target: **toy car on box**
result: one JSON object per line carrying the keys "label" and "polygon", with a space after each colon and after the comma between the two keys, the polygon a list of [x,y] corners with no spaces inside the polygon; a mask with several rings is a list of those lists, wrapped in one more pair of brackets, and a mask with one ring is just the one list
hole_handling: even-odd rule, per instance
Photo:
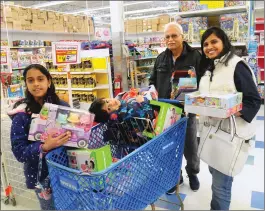
{"label": "toy car on box", "polygon": [[45,142],[51,133],[54,138],[68,131],[72,132],[71,133],[71,137],[69,141],[64,145],[67,146],[82,148],[87,147],[94,119],[94,114],[85,111],[74,109],[68,107],[55,105],[53,104],[45,103],[42,108],[40,114],[36,115],[37,117],[33,119],[31,125],[28,139],[34,141],[41,141]]}

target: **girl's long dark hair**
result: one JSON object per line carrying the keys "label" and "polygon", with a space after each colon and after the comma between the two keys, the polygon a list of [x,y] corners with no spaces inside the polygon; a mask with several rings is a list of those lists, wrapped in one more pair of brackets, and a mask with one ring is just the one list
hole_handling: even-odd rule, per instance
{"label": "girl's long dark hair", "polygon": [[[60,104],[60,100],[58,96],[56,95],[55,91],[55,87],[53,83],[52,78],[48,70],[43,66],[39,64],[34,64],[30,65],[24,69],[23,75],[25,83],[26,85],[26,76],[28,71],[32,69],[36,69],[40,71],[41,73],[45,75],[47,79],[51,81],[51,84],[50,89],[49,87],[46,94],[44,97],[44,102],[47,102],[58,105]],[[26,108],[26,112],[35,113],[39,113],[42,107],[38,102],[36,102],[32,94],[26,88],[26,98],[22,100],[15,103],[14,108],[23,103],[25,103],[27,104]]]}
{"label": "girl's long dark hair", "polygon": [[228,65],[228,61],[233,57],[234,53],[234,48],[231,43],[228,37],[224,31],[218,27],[212,27],[208,29],[203,33],[201,41],[201,49],[202,53],[200,65],[199,74],[199,78],[201,78],[207,70],[211,71],[211,72],[215,69],[214,60],[212,59],[207,58],[203,50],[203,45],[205,41],[209,36],[213,34],[217,36],[218,38],[222,40],[223,46],[223,50],[218,57],[219,58],[214,58],[216,59],[220,58],[230,52],[230,54],[226,57],[225,57],[224,61],[222,61],[225,65],[226,66]]}

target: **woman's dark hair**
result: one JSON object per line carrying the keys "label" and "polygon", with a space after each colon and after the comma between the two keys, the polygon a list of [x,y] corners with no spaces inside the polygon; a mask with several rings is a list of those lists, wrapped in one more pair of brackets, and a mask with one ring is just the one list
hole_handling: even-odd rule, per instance
{"label": "woman's dark hair", "polygon": [[[41,73],[45,75],[47,79],[51,81],[51,84],[50,89],[49,87],[46,94],[44,97],[44,102],[52,103],[53,104],[60,105],[60,100],[58,96],[56,95],[55,91],[55,87],[53,83],[52,78],[48,70],[43,66],[39,64],[32,64],[30,65],[24,69],[23,75],[25,83],[26,85],[26,80],[27,72],[32,69],[36,69],[40,71]],[[14,106],[14,108],[23,103],[25,103],[27,104],[26,108],[26,112],[37,113],[39,113],[42,107],[38,102],[36,102],[32,94],[26,88],[26,98],[22,100],[17,102]]]}
{"label": "woman's dark hair", "polygon": [[228,37],[224,31],[221,28],[217,27],[212,27],[208,29],[203,33],[201,41],[201,49],[202,53],[200,65],[199,74],[199,78],[201,78],[207,70],[211,71],[211,72],[215,69],[214,60],[212,59],[207,58],[203,50],[203,45],[205,41],[209,36],[213,34],[217,36],[218,38],[222,40],[223,46],[223,50],[217,58],[214,59],[216,59],[220,58],[230,52],[230,54],[226,57],[225,57],[224,61],[222,61],[225,65],[226,66],[228,65],[228,61],[233,57],[234,53],[234,48],[231,43]]}
{"label": "woman's dark hair", "polygon": [[102,108],[105,103],[104,98],[101,98],[94,100],[90,107],[88,111],[94,114],[95,114],[95,122],[99,123],[103,123],[108,122],[110,116],[107,111],[103,110]]}

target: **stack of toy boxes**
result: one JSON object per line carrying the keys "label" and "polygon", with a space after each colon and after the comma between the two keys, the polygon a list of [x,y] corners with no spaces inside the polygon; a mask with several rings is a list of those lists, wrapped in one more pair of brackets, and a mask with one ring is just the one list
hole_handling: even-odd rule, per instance
{"label": "stack of toy boxes", "polygon": [[180,24],[182,26],[183,30],[184,40],[190,43],[200,43],[200,38],[202,33],[207,29],[208,25],[208,21],[207,17],[201,17],[183,18],[177,17],[176,20],[176,22]]}
{"label": "stack of toy boxes", "polygon": [[233,14],[228,14],[220,15],[220,26],[226,33],[231,41],[238,42],[246,42],[248,39],[248,14],[246,13],[235,13]]}
{"label": "stack of toy boxes", "polygon": [[242,93],[228,94],[219,95],[217,94],[202,94],[199,92],[192,92],[194,93],[186,94],[185,97],[185,112],[192,113],[204,116],[208,116],[222,118],[226,118],[232,115],[241,110],[242,110]]}

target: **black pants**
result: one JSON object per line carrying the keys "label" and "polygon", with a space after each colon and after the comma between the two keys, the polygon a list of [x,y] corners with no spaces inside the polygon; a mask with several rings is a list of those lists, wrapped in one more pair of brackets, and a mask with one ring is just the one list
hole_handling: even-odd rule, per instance
{"label": "black pants", "polygon": [[200,169],[200,160],[198,156],[197,157],[198,147],[199,143],[197,137],[197,128],[196,115],[194,114],[189,114],[188,116],[189,118],[188,119],[187,126],[185,144],[184,151],[184,155],[187,162],[187,164],[185,168],[188,175],[194,174],[192,175],[194,175],[199,173]]}

